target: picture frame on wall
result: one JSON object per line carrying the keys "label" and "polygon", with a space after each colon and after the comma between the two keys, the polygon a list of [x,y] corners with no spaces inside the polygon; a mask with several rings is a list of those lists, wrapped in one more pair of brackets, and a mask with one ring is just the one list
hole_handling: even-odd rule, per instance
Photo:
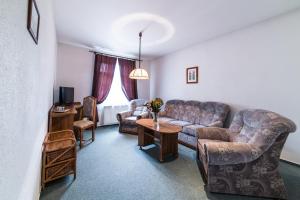
{"label": "picture frame on wall", "polygon": [[186,69],[186,83],[189,84],[194,84],[198,83],[198,66],[194,66],[196,67],[190,67]]}
{"label": "picture frame on wall", "polygon": [[35,43],[38,44],[39,33],[40,19],[40,15],[36,1],[37,0],[28,0],[28,11],[27,24],[27,28]]}

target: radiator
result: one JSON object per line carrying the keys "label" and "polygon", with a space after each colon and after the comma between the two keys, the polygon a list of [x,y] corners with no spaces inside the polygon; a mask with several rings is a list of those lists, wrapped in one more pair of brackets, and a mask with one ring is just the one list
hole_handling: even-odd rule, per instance
{"label": "radiator", "polygon": [[97,125],[98,126],[108,125],[117,124],[118,122],[116,117],[117,113],[128,110],[129,109],[128,105],[109,106],[107,105],[101,106],[103,105],[99,104],[97,105],[97,109],[99,120],[99,121]]}

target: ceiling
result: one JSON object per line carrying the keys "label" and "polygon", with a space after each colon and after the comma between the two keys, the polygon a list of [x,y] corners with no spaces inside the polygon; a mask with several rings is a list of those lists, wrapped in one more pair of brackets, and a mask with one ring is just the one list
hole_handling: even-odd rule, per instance
{"label": "ceiling", "polygon": [[184,0],[106,0],[54,0],[55,18],[58,38],[59,42],[80,46],[104,52],[109,53],[132,57],[138,56],[138,33],[143,30],[142,45],[142,57],[145,59],[152,59],[175,51],[194,44],[203,42],[262,21],[296,9],[300,6],[300,0]]}

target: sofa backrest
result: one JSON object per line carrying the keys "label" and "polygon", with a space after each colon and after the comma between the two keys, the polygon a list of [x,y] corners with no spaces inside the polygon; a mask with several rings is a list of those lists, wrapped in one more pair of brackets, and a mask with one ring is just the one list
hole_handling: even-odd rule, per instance
{"label": "sofa backrest", "polygon": [[222,103],[214,102],[204,102],[196,101],[190,100],[192,101],[174,100],[170,100],[168,101],[167,101],[165,106],[166,116],[179,120],[187,121],[192,123],[199,124],[206,126],[210,124],[215,122],[220,121],[223,125],[225,121],[230,109],[228,105]]}
{"label": "sofa backrest", "polygon": [[195,123],[207,126],[212,123],[219,121],[222,122],[222,128],[230,110],[230,107],[227,105],[222,103],[216,102],[202,102],[200,105],[199,113],[196,114],[198,114],[195,119]]}
{"label": "sofa backrest", "polygon": [[266,151],[275,141],[281,134],[285,134],[296,131],[296,125],[290,120],[276,113],[269,111],[258,109],[246,109],[248,110],[243,110],[236,113],[232,122],[229,128],[229,130],[232,134],[231,140],[234,142],[240,142],[252,144],[258,146],[262,151]]}
{"label": "sofa backrest", "polygon": [[[166,116],[176,119],[180,119],[180,113],[181,115],[183,108],[182,110],[183,103],[184,105],[184,101],[180,100],[170,100],[166,102],[165,106]],[[178,109],[181,108],[181,110]]]}

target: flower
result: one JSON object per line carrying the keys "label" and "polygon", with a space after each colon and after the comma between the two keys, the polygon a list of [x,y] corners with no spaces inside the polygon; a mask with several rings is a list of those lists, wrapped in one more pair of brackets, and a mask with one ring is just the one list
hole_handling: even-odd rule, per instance
{"label": "flower", "polygon": [[162,99],[160,98],[156,98],[152,100],[151,101],[146,103],[145,106],[147,107],[148,111],[158,113],[160,110],[163,104],[164,104]]}

